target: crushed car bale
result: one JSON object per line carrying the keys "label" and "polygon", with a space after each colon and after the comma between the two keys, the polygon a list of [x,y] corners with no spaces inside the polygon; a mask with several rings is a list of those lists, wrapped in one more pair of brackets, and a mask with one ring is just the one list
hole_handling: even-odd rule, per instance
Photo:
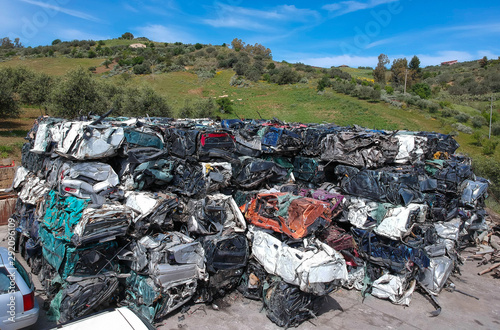
{"label": "crushed car bale", "polygon": [[106,118],[102,116],[72,121],[47,117],[39,118],[28,135],[22,150],[22,166],[17,171],[13,184],[18,196],[14,218],[19,233],[18,248],[40,280],[50,303],[49,316],[61,323],[112,305],[129,305],[151,322],[157,321],[188,302],[212,302],[237,288],[246,298],[261,300],[269,320],[283,327],[296,326],[317,314],[324,297],[341,287],[354,289],[397,304],[409,305],[415,290],[428,295],[439,313],[441,307],[436,298],[461,263],[460,251],[466,246],[487,241],[491,246],[475,255],[486,268],[481,273],[498,272],[499,229],[488,235],[484,202],[487,195],[488,181],[473,174],[470,158],[454,154],[459,146],[451,136],[425,132],[386,131],[322,124],[285,123],[278,120],[176,120],[165,118]]}

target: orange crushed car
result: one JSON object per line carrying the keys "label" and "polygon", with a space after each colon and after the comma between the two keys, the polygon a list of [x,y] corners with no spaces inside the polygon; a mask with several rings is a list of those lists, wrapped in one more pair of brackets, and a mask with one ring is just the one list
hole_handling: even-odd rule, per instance
{"label": "orange crushed car", "polygon": [[332,207],[331,203],[304,197],[297,196],[287,193],[260,193],[248,203],[241,206],[240,208],[249,222],[254,225],[262,228],[271,229],[276,232],[283,233],[293,238],[298,239],[305,237],[319,229],[324,228],[330,225],[332,216]]}

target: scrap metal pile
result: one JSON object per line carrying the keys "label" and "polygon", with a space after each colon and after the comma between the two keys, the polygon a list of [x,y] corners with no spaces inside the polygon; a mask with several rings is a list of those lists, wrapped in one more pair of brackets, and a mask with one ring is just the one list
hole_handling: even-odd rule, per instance
{"label": "scrap metal pile", "polygon": [[427,132],[380,131],[326,124],[287,124],[277,120],[174,120],[163,118],[101,118],[71,122],[55,118],[40,118],[29,133],[22,154],[22,166],[16,173],[13,186],[19,193],[15,218],[20,234],[19,246],[34,274],[38,274],[50,304],[49,314],[61,323],[111,305],[128,305],[154,323],[187,302],[210,302],[236,289],[246,297],[263,301],[267,316],[281,327],[295,326],[317,314],[324,297],[342,286],[408,306],[415,288],[433,297],[438,294],[461,262],[459,251],[487,229],[484,207],[488,182],[474,175],[468,158],[454,154],[458,146],[451,136]]}

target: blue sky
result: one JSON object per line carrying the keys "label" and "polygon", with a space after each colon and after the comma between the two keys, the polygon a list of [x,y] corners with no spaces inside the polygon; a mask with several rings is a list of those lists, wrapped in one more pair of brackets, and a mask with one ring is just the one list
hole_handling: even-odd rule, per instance
{"label": "blue sky", "polygon": [[497,58],[500,54],[500,4],[496,1],[456,1],[398,0],[313,1],[292,0],[286,1],[264,1],[222,0],[218,1],[166,0],[97,1],[93,0],[0,0],[0,36],[19,37],[24,45],[36,46],[49,44],[54,40],[92,39],[96,40],[115,38],[128,31],[136,36],[144,36],[156,41],[194,43],[198,42],[215,44],[230,43],[233,38],[239,38],[250,44],[260,43],[271,49],[275,60],[281,61],[298,62],[325,67],[344,64],[352,66],[375,66],[380,53],[387,54],[391,60],[395,58],[419,56],[423,65],[436,65],[445,60],[474,60],[482,57]]}

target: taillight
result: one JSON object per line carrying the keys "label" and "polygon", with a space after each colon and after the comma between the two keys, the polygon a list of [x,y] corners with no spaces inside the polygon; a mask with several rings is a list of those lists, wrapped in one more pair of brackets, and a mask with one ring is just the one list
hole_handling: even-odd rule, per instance
{"label": "taillight", "polygon": [[64,191],[72,193],[75,193],[77,190],[73,188],[66,187],[65,186]]}
{"label": "taillight", "polygon": [[35,302],[35,297],[34,292],[33,290],[30,294],[24,295],[23,294],[23,298],[24,312],[28,311],[34,308]]}

